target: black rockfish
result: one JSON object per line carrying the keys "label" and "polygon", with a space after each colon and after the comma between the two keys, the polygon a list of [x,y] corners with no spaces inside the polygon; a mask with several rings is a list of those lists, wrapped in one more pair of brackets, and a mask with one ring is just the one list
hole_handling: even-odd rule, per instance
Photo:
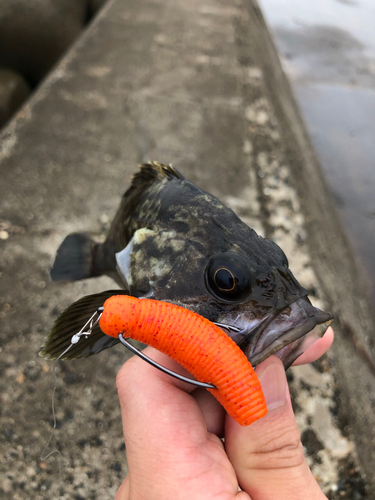
{"label": "black rockfish", "polygon": [[[307,297],[307,292],[297,281],[289,269],[286,255],[275,243],[258,235],[217,199],[188,181],[175,169],[155,162],[143,165],[138,173],[133,176],[131,185],[124,195],[105,242],[97,243],[84,234],[72,234],[66,237],[58,250],[51,274],[53,280],[78,280],[105,274],[116,280],[125,290],[113,290],[85,297],[70,306],[56,321],[40,354],[51,359],[58,357],[70,344],[70,339],[109,296],[121,293],[171,302],[192,310],[214,322],[219,323],[245,353],[252,364],[256,365],[272,354],[276,354],[287,368],[303,351],[305,340],[314,327],[331,319],[331,315],[314,308]],[[93,334],[72,347],[64,357],[69,358],[86,357],[111,346],[119,341],[103,334],[96,326]],[[236,327],[240,331],[233,331],[229,327]]]}

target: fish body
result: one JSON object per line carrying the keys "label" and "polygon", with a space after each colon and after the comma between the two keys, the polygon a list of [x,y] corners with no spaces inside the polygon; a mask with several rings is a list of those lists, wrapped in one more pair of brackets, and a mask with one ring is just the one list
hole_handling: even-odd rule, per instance
{"label": "fish body", "polygon": [[[290,270],[285,254],[274,242],[260,236],[219,200],[187,180],[173,167],[154,162],[142,165],[139,172],[133,176],[131,185],[124,195],[104,243],[95,243],[85,234],[72,234],[67,237],[58,250],[51,274],[52,280],[75,280],[107,274],[125,289],[122,293],[138,297],[147,297],[180,305],[222,325],[224,330],[241,348],[252,364],[256,365],[272,354],[278,355],[286,368],[303,352],[306,338],[316,325],[322,324],[331,319],[331,315],[314,308],[307,297],[307,292],[297,281]],[[119,291],[108,291],[82,299],[68,308],[56,322],[41,352],[44,356],[54,358],[62,353],[79,322],[85,320],[111,295]],[[94,336],[69,351],[67,357],[79,357],[93,354],[115,343],[116,339],[107,338],[97,329]]]}

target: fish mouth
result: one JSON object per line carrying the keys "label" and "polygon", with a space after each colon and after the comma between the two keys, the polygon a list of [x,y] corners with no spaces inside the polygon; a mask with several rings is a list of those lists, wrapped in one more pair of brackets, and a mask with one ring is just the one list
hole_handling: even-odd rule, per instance
{"label": "fish mouth", "polygon": [[266,316],[251,329],[245,329],[235,332],[229,325],[227,329],[222,324],[222,329],[228,333],[244,352],[253,366],[257,365],[274,354],[281,359],[287,369],[312,343],[323,335],[333,317],[330,313],[326,313],[314,307],[306,297],[298,300],[282,310]]}

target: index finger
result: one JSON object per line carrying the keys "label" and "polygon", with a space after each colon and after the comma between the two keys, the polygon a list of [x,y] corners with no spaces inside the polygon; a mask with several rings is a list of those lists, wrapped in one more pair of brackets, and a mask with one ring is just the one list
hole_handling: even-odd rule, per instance
{"label": "index finger", "polygon": [[[117,384],[122,413],[122,421],[128,459],[129,479],[124,484],[117,498],[127,498],[128,489],[141,487],[144,498],[161,498],[155,494],[156,484],[164,488],[174,482],[185,484],[188,478],[200,476],[197,471],[203,471],[213,467],[210,452],[219,447],[223,453],[221,441],[208,433],[205,419],[199,404],[189,392],[194,391],[194,387],[157,370],[137,357],[133,357],[123,365],[118,374]],[[146,348],[146,353],[159,363],[174,371],[182,371],[181,367],[168,357],[152,348]]]}

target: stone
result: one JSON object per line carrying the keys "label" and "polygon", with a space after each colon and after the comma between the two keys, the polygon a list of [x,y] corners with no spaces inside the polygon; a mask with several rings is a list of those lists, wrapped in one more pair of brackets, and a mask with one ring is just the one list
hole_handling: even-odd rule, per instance
{"label": "stone", "polygon": [[[7,122],[12,115],[28,97],[31,92],[31,88],[25,80],[20,74],[10,70],[2,68],[0,68],[0,128]],[[5,231],[1,232],[5,234]]]}
{"label": "stone", "polygon": [[33,86],[37,85],[44,76],[63,54],[80,33],[86,20],[87,12],[87,5],[85,0],[40,0],[34,3],[27,0],[2,0],[0,6],[0,66],[8,67],[23,74],[28,82]]}
{"label": "stone", "polygon": [[100,10],[107,1],[108,0],[90,0],[89,3],[90,12],[94,15]]}

